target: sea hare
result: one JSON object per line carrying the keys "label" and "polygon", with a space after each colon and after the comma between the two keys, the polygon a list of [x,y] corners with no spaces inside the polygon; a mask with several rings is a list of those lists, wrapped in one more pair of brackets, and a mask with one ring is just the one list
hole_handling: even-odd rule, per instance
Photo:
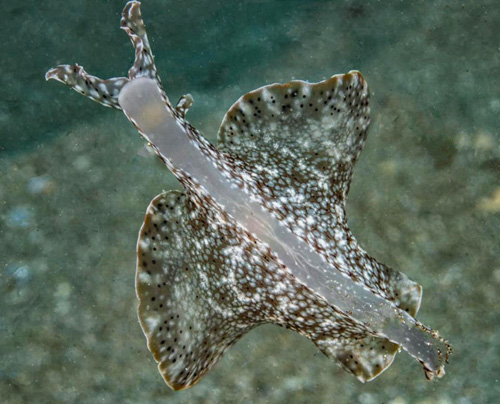
{"label": "sea hare", "polygon": [[185,95],[174,108],[161,86],[140,12],[140,3],[131,1],[124,8],[121,26],[128,34],[135,49],[135,61],[127,77],[102,80],[88,74],[78,65],[59,66],[47,72],[46,78],[58,80],[97,102],[123,111],[163,162],[182,184],[184,192],[170,191],[156,196],[149,206],[138,240],[136,288],[139,301],[139,318],[151,351],[167,384],[177,391],[194,385],[242,335],[259,324],[272,323],[294,330],[312,340],[320,350],[362,381],[371,380],[389,367],[400,346],[422,364],[427,378],[442,377],[450,350],[449,344],[435,332],[414,319],[421,303],[422,287],[407,277],[370,257],[359,245],[347,226],[345,204],[355,163],[364,144],[370,119],[368,84],[359,72],[354,71],[317,83],[299,81],[262,87],[241,97],[226,114],[219,129],[217,149],[184,119],[193,99]]}

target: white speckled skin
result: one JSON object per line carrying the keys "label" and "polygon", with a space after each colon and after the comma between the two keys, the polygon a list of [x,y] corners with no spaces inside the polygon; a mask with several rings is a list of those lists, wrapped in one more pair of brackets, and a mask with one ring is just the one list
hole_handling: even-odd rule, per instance
{"label": "white speckled skin", "polygon": [[193,100],[185,95],[174,109],[161,88],[137,2],[129,2],[123,11],[122,26],[129,35],[136,50],[136,60],[127,78],[101,80],[86,73],[78,66],[60,66],[47,72],[47,77],[61,81],[94,100],[123,111],[184,187],[186,193],[171,192],[157,196],[149,206],[138,244],[137,293],[140,301],[139,317],[151,350],[167,383],[176,390],[191,387],[213,366],[224,351],[248,330],[261,323],[272,322],[292,329],[313,340],[321,350],[363,381],[373,379],[391,364],[399,345],[421,362],[428,378],[443,376],[449,348],[440,335],[415,321],[421,298],[421,287],[403,274],[392,270],[366,254],[348,229],[344,206],[354,165],[363,146],[369,122],[369,97],[367,85],[360,73],[355,71],[314,84],[300,81],[263,87],[243,96],[227,113],[221,125],[217,149],[205,140],[184,118]]}

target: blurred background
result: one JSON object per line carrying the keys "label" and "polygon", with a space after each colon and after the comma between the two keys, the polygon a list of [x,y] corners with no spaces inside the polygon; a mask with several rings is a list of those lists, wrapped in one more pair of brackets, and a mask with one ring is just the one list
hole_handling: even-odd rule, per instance
{"label": "blurred background", "polygon": [[351,228],[364,248],[379,260],[409,275],[425,288],[419,319],[442,333],[455,347],[444,379],[427,383],[420,365],[403,352],[382,376],[363,385],[321,354],[309,340],[269,324],[249,332],[194,388],[174,394],[162,381],[137,320],[134,284],[136,237],[149,201],[163,190],[180,188],[174,177],[155,159],[138,156],[143,143],[122,114],[93,103],[55,82],[45,83],[44,72],[57,64],[79,62],[88,72],[104,78],[125,75],[133,60],[133,50],[125,34],[118,29],[124,1],[21,1],[2,4],[1,25],[4,31],[0,69],[0,295],[0,396],[5,403],[47,402],[80,403],[358,403],[367,404],[494,403],[500,395],[500,247],[500,93],[500,7],[497,1],[292,1],[278,0],[204,1],[144,0],[142,10],[160,74],[171,101],[191,92],[195,101],[187,119],[213,142],[223,115],[242,94],[267,84],[301,79],[313,82],[358,68],[371,88],[372,127],[353,179],[348,206]]}

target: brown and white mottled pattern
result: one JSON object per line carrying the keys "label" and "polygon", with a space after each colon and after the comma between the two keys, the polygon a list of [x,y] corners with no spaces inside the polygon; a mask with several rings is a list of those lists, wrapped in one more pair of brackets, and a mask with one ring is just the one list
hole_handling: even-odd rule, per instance
{"label": "brown and white mottled pattern", "polygon": [[[135,58],[133,66],[129,69],[128,78],[124,77],[113,78],[104,80],[88,74],[82,67],[77,64],[71,65],[61,65],[51,69],[45,75],[46,80],[54,79],[68,85],[73,89],[83,95],[105,106],[120,110],[122,110],[118,102],[118,96],[122,88],[131,80],[141,77],[146,77],[155,80],[160,88],[162,88],[160,79],[158,75],[154,61],[154,57],[151,50],[147,36],[145,26],[141,17],[140,7],[138,2],[128,2],[123,11],[120,26],[128,35],[134,47],[135,53]],[[168,100],[163,90],[162,94],[166,101]]]}
{"label": "brown and white mottled pattern", "polygon": [[[301,81],[267,86],[245,95],[232,106],[223,120],[218,137],[218,150],[227,152],[246,162],[251,168],[252,176],[262,185],[253,191],[261,194],[263,203],[298,236],[311,245],[339,270],[362,282],[372,290],[390,300],[415,316],[421,296],[421,288],[415,282],[413,288],[409,288],[410,282],[406,276],[376,261],[360,248],[347,226],[345,203],[354,166],[364,144],[370,119],[369,96],[367,85],[360,73],[354,71],[344,75],[338,75],[319,83],[312,84]],[[404,284],[403,294],[398,284]]]}
{"label": "brown and white mottled pattern", "polygon": [[215,364],[224,351],[248,331],[259,324],[271,322],[296,331],[312,340],[327,354],[335,357],[348,370],[364,380],[373,378],[390,364],[398,346],[370,335],[370,330],[341,313],[303,285],[277,261],[277,257],[256,238],[236,224],[209,199],[196,204],[197,196],[190,197],[176,190],[159,195],[151,202],[142,228],[138,246],[137,292],[140,299],[139,316],[151,350],[167,383],[176,390],[190,387]]}
{"label": "brown and white mottled pattern", "polygon": [[190,95],[183,96],[174,109],[161,86],[139,8],[140,3],[131,1],[124,8],[121,26],[128,34],[135,49],[135,61],[127,77],[102,80],[89,75],[78,65],[63,65],[50,70],[45,78],[59,80],[101,104],[123,110],[160,158],[184,186],[185,193],[172,191],[158,195],[150,204],[139,236],[136,289],[139,300],[139,318],[151,350],[168,385],[177,390],[192,386],[214,365],[227,348],[254,326],[270,322],[294,330],[312,340],[321,350],[362,381],[371,380],[390,365],[400,345],[424,365],[427,377],[442,376],[449,351],[447,342],[414,319],[420,305],[421,287],[406,276],[378,262],[361,249],[347,226],[345,203],[354,166],[365,141],[369,120],[369,95],[367,85],[360,73],[355,71],[313,84],[301,81],[266,86],[245,95],[227,112],[219,131],[218,149],[212,145],[183,118],[193,102]]}

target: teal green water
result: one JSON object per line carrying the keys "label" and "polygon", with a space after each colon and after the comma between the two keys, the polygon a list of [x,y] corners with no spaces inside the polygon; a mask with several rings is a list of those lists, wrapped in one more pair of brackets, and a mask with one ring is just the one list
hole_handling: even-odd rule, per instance
{"label": "teal green water", "polygon": [[313,344],[294,333],[270,325],[249,332],[192,390],[174,393],[162,382],[137,321],[134,282],[136,237],[148,202],[161,191],[179,187],[174,178],[154,159],[140,157],[141,140],[120,113],[94,104],[57,83],[43,81],[45,71],[56,64],[78,62],[93,74],[105,77],[125,74],[134,56],[126,35],[117,29],[124,1],[34,2],[26,0],[4,5],[0,18],[5,31],[0,68],[0,153],[2,210],[0,216],[0,395],[2,402],[127,403],[395,403],[493,403],[500,394],[500,256],[500,156],[498,118],[500,111],[500,43],[499,39],[500,9],[496,1],[462,2],[280,1],[145,1],[141,7],[163,84],[173,101],[188,91],[196,99],[188,119],[213,142],[224,113],[239,96],[262,85],[296,79],[315,81],[356,68],[362,72],[372,91],[372,128],[355,172],[348,205],[351,228],[363,246],[379,260],[409,275],[425,287],[419,319],[442,332],[451,342],[455,351],[443,380],[427,383],[420,366],[403,352],[381,377],[363,385],[317,351]]}

